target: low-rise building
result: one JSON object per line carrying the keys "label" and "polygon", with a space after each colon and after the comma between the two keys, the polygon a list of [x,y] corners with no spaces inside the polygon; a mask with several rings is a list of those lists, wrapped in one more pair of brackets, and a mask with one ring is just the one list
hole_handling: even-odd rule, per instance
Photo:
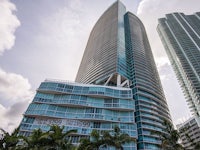
{"label": "low-rise building", "polygon": [[[135,103],[133,97],[131,88],[117,87],[87,84],[68,82],[49,80],[45,80],[47,81],[42,82],[32,102],[24,114],[24,117],[20,125],[20,135],[29,136],[34,129],[42,129],[42,131],[48,131],[51,125],[55,125],[64,126],[64,132],[73,129],[77,129],[77,133],[71,136],[71,141],[75,144],[79,142],[82,137],[88,138],[92,130],[95,129],[99,131],[112,131],[115,126],[119,126],[122,132],[128,134],[133,138],[137,139],[137,133],[136,124],[134,119]],[[136,142],[123,145],[124,149],[136,149]]]}

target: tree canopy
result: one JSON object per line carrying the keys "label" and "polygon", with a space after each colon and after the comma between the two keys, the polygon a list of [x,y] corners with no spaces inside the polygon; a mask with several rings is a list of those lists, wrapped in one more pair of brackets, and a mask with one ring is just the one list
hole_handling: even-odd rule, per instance
{"label": "tree canopy", "polygon": [[131,137],[126,133],[122,133],[119,127],[117,126],[115,126],[113,130],[114,131],[102,131],[102,132],[95,130],[92,131],[90,135],[90,139],[86,139],[86,138],[81,140],[80,143],[78,150],[99,150],[97,149],[105,147],[110,146],[114,147],[118,150],[123,150],[123,144],[133,142],[131,141],[135,141],[135,139]]}
{"label": "tree canopy", "polygon": [[35,129],[29,137],[21,136],[18,135],[19,128],[18,128],[11,134],[10,134],[2,129],[0,130],[3,132],[2,137],[0,140],[0,149],[10,150],[72,150],[74,147],[71,143],[69,138],[67,138],[68,136],[77,132],[77,130],[70,130],[66,132],[64,132],[64,127],[56,126],[58,125],[55,125],[51,126],[49,131],[43,133],[41,129]]}
{"label": "tree canopy", "polygon": [[183,150],[183,147],[178,142],[179,138],[179,134],[177,130],[175,130],[172,124],[172,123],[167,120],[164,120],[163,125],[164,127],[165,125],[165,129],[161,132],[159,131],[155,131],[151,133],[154,134],[158,135],[161,140],[161,144],[160,147],[164,150]]}

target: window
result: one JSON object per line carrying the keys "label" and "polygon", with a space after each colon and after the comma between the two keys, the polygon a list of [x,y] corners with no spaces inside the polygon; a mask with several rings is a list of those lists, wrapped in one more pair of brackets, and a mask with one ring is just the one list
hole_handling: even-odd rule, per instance
{"label": "window", "polygon": [[98,108],[97,107],[95,113],[102,113],[102,109]]}
{"label": "window", "polygon": [[95,122],[94,121],[93,128],[100,128],[101,124],[100,122]]}
{"label": "window", "polygon": [[86,113],[94,113],[94,108],[87,108],[86,111]]}
{"label": "window", "polygon": [[64,88],[66,86],[63,84],[58,84],[59,89],[60,88]]}

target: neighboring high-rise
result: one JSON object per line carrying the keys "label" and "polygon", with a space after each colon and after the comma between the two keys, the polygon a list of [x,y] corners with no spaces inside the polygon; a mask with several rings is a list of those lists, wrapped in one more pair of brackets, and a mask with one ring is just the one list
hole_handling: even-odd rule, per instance
{"label": "neighboring high-rise", "polygon": [[133,94],[133,98],[135,101],[136,109],[135,116],[135,120],[137,124],[138,138],[138,149],[158,149],[158,145],[160,144],[160,140],[157,136],[152,134],[152,131],[158,131],[162,132],[164,126],[162,125],[163,119],[170,120],[170,117],[168,108],[154,61],[152,53],[143,24],[136,16],[131,13],[126,11],[125,7],[122,3],[118,1],[111,6],[100,18],[95,25],[90,35],[80,66],[76,79],[76,82],[89,83],[112,86],[120,86],[131,87]]}
{"label": "neighboring high-rise", "polygon": [[167,53],[176,74],[189,106],[189,107],[194,115],[200,116],[200,12],[198,12],[193,15],[185,15],[182,13],[177,13],[167,14],[165,18],[159,19],[159,24],[157,29],[159,34]]}
{"label": "neighboring high-rise", "polygon": [[117,125],[124,131],[137,140],[137,147],[135,142],[124,145],[124,149],[139,150],[158,149],[161,142],[159,136],[151,133],[156,132],[163,132],[164,128],[163,121],[166,120],[171,121],[168,108],[150,47],[144,27],[141,21],[134,15],[127,11],[125,7],[119,0],[109,7],[97,22],[91,32],[80,66],[76,79],[76,83],[71,83],[55,81],[46,81],[41,84],[33,101],[28,108],[24,115],[20,128],[20,132],[25,135],[30,133],[35,128],[41,127],[44,131],[49,129],[49,124],[53,124],[64,125],[66,130],[77,128],[79,132],[71,137],[75,143],[83,136],[88,137],[92,129],[103,130],[112,130],[113,126]]}
{"label": "neighboring high-rise", "polygon": [[177,126],[178,130],[180,134],[181,143],[182,143],[185,149],[190,150],[194,150],[196,145],[199,144],[200,140],[200,118],[196,116],[194,117],[193,117],[189,119],[183,123],[182,123],[178,125]]}

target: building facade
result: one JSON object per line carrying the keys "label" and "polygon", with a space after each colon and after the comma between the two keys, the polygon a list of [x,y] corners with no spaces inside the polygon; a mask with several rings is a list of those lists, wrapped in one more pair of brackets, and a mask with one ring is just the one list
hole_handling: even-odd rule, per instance
{"label": "building facade", "polygon": [[[116,87],[96,85],[75,83],[71,82],[67,82],[52,80],[47,80],[41,83],[33,100],[24,114],[24,117],[20,125],[20,135],[29,136],[33,130],[39,128],[44,131],[48,131],[51,125],[55,125],[64,126],[64,132],[73,129],[77,129],[77,133],[70,136],[72,143],[77,144],[81,138],[85,138],[89,137],[90,133],[94,129],[101,131],[103,130],[112,131],[115,126],[119,126],[122,132],[128,133],[132,138],[137,138],[136,124],[134,119],[135,103],[132,96],[132,91],[130,88]],[[123,146],[125,150],[133,150],[137,149],[136,146],[136,142],[132,142]]]}
{"label": "building facade", "polygon": [[200,116],[200,60],[200,11],[192,15],[185,15],[182,13],[177,13],[167,14],[165,18],[159,19],[159,24],[157,28],[159,34],[164,46],[173,67],[183,91],[188,104],[191,111],[194,115]]}
{"label": "building facade", "polygon": [[116,86],[124,82],[125,85],[129,84],[127,80],[128,78],[126,55],[125,44],[124,17],[126,10],[125,6],[119,1],[109,7],[99,19],[93,28],[90,34],[84,53],[78,72],[76,78],[76,82],[100,84]]}
{"label": "building facade", "polygon": [[158,74],[144,26],[137,16],[131,13],[126,11],[125,7],[121,2],[117,1],[102,15],[93,28],[88,41],[80,66],[76,79],[76,82],[87,83],[91,83],[110,86],[116,86],[131,87],[133,94],[133,98],[135,102],[135,121],[137,124],[138,137],[137,144],[138,149],[143,150],[154,149],[158,149],[161,142],[158,136],[152,134],[152,132],[157,131],[162,132],[164,127],[162,123],[164,119],[171,121],[167,104],[163,92]]}
{"label": "building facade", "polygon": [[81,63],[76,78],[76,83],[70,83],[55,81],[46,81],[41,84],[37,92],[35,97],[25,113],[20,126],[20,134],[27,135],[31,133],[33,129],[38,128],[47,131],[50,124],[57,124],[65,126],[65,130],[74,129],[78,129],[78,134],[71,137],[77,142],[82,137],[88,136],[92,129],[105,130],[112,130],[114,125],[118,125],[122,131],[128,133],[131,137],[135,138],[137,142],[133,142],[123,146],[128,150],[147,150],[153,149],[158,150],[161,143],[159,136],[151,133],[156,131],[161,133],[165,128],[162,121],[166,120],[171,121],[168,108],[162,88],[152,53],[147,37],[145,29],[142,23],[134,14],[127,12],[125,6],[118,0],[104,12],[95,25],[91,32]]}
{"label": "building facade", "polygon": [[178,130],[180,134],[181,143],[182,143],[185,149],[189,150],[193,150],[195,149],[195,145],[200,142],[200,118],[196,116],[197,117],[193,117],[184,122],[184,123],[177,125]]}

